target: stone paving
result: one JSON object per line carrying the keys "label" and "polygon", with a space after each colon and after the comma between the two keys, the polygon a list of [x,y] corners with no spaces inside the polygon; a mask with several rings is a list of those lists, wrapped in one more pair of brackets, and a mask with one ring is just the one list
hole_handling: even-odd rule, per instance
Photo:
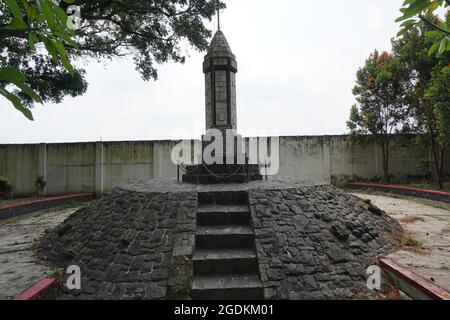
{"label": "stone paving", "polygon": [[77,207],[72,208],[55,208],[51,210],[44,210],[33,213],[23,215],[23,216],[0,220],[0,300],[8,299],[12,299],[33,285],[53,272],[53,269],[44,265],[36,255],[34,249],[35,241],[43,236],[47,228],[56,226],[63,222],[66,218],[76,211]]}

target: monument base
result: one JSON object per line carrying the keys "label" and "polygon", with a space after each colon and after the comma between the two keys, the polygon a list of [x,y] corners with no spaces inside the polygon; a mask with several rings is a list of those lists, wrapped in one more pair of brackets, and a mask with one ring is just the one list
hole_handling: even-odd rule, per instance
{"label": "monument base", "polygon": [[263,180],[263,178],[259,170],[259,165],[247,164],[216,164],[212,165],[195,165],[186,167],[186,174],[182,176],[182,181],[185,182],[199,184],[235,183],[245,183],[247,182]]}

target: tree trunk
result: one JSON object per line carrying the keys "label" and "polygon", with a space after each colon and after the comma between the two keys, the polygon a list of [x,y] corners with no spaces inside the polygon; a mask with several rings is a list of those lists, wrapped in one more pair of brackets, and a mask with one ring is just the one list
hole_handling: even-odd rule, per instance
{"label": "tree trunk", "polygon": [[437,145],[435,138],[432,133],[429,132],[429,140],[431,151],[432,159],[435,175],[435,181],[438,185],[438,186],[441,191],[444,187],[444,153],[445,149],[442,147]]}
{"label": "tree trunk", "polygon": [[389,141],[388,137],[382,137],[380,140],[382,150],[383,174],[383,181],[385,182],[389,182]]}
{"label": "tree trunk", "polygon": [[430,107],[428,103],[425,103],[424,105],[426,117],[426,123],[428,132],[429,146],[431,149],[432,160],[435,174],[435,180],[439,187],[441,191],[444,186],[444,147],[440,146],[436,140],[436,136],[433,133],[433,114]]}
{"label": "tree trunk", "polygon": [[440,190],[443,190],[444,186],[445,175],[444,168],[444,164],[445,148],[441,146],[440,149],[439,154],[439,158],[437,172],[437,182]]}

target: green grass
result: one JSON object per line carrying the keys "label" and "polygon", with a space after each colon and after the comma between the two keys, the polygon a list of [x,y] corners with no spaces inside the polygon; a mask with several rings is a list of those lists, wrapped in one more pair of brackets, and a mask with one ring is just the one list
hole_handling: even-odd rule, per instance
{"label": "green grass", "polygon": [[414,236],[408,235],[403,240],[403,245],[407,247],[414,247],[416,248],[421,246],[421,242],[413,237]]}

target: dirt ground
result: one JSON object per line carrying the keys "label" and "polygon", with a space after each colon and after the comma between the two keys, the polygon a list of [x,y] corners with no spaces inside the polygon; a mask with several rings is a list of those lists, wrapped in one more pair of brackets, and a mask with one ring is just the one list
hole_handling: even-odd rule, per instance
{"label": "dirt ground", "polygon": [[21,293],[40,280],[51,274],[54,271],[40,263],[32,247],[36,240],[44,234],[45,230],[55,226],[61,223],[70,215],[78,209],[78,207],[63,207],[59,208],[49,209],[3,220],[0,220],[0,300],[11,299]]}
{"label": "dirt ground", "polygon": [[401,223],[405,231],[404,244],[403,248],[388,257],[402,265],[410,268],[415,272],[423,277],[432,281],[437,285],[450,291],[450,209],[448,206],[430,201],[408,198],[397,198],[381,195],[357,193],[355,195],[363,199],[370,199],[372,203],[388,213],[388,214]]}

